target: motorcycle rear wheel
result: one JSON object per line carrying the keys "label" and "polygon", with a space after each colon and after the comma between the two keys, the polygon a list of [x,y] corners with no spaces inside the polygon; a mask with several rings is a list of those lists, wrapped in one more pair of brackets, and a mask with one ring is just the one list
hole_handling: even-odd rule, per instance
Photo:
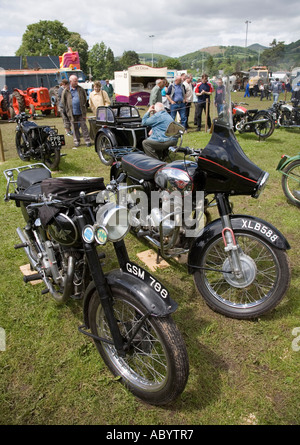
{"label": "motorcycle rear wheel", "polygon": [[54,170],[58,170],[61,156],[60,151],[60,150],[51,147],[49,143],[47,141],[47,149],[46,153],[43,154],[43,158],[42,161],[46,164],[49,169]]}
{"label": "motorcycle rear wheel", "polygon": [[228,317],[239,319],[252,319],[265,314],[275,308],[283,298],[289,286],[290,278],[290,270],[288,258],[286,252],[278,249],[268,244],[260,237],[248,230],[235,231],[236,240],[243,253],[240,257],[245,277],[239,281],[233,274],[224,272],[231,270],[227,254],[224,250],[224,243],[221,232],[206,244],[199,266],[206,269],[198,270],[194,273],[194,280],[198,290],[210,308]]}
{"label": "motorcycle rear wheel", "polygon": [[108,136],[104,134],[100,134],[97,139],[96,144],[96,150],[100,159],[103,164],[107,166],[111,166],[113,162],[113,158],[108,152],[107,154],[107,150],[112,150],[113,148],[112,149],[113,146],[111,141]]}
{"label": "motorcycle rear wheel", "polygon": [[282,182],[282,187],[285,195],[290,202],[300,208],[300,159],[292,162],[285,167],[283,171]]}
{"label": "motorcycle rear wheel", "polygon": [[[168,316],[161,318],[150,316],[144,323],[132,343],[130,349],[124,357],[120,356],[113,345],[96,339],[94,341],[99,353],[114,376],[120,376],[122,383],[137,397],[150,404],[159,405],[164,405],[173,401],[182,393],[187,382],[189,369],[187,351],[181,335],[172,319]],[[144,307],[125,291],[112,287],[114,313],[117,320],[121,334],[127,340],[140,320],[148,312]],[[95,291],[91,299],[88,310],[89,320],[91,331],[94,335],[111,340],[111,335],[99,297]]]}
{"label": "motorcycle rear wheel", "polygon": [[272,118],[268,113],[260,112],[255,115],[253,119],[256,120],[265,119],[269,119],[265,122],[255,124],[254,130],[256,135],[260,137],[265,139],[269,137],[273,134],[275,126],[274,122]]}

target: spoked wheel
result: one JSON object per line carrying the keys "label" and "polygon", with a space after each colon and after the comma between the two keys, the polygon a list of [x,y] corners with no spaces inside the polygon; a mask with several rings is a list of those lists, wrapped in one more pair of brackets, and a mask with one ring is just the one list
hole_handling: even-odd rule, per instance
{"label": "spoked wheel", "polygon": [[239,254],[241,266],[243,272],[242,277],[238,277],[233,273],[228,255],[224,248],[224,243],[221,233],[206,244],[202,257],[200,267],[205,269],[195,271],[194,278],[197,288],[207,303],[213,310],[229,317],[240,319],[251,319],[262,315],[273,309],[280,302],[288,288],[290,280],[290,271],[288,258],[286,252],[273,247],[251,232],[252,231],[235,231],[236,242],[239,247]]}
{"label": "spoked wheel", "polygon": [[[181,394],[185,387],[188,377],[188,357],[184,342],[174,322],[169,316],[161,318],[150,316],[144,320],[129,349],[124,357],[119,355],[113,345],[99,340],[94,340],[97,348],[105,363],[113,374],[120,377],[122,382],[134,395],[148,403],[156,405],[162,405],[172,402]],[[125,340],[129,339],[147,312],[144,307],[125,291],[112,287],[114,313],[122,336]],[[89,320],[91,331],[94,335],[111,340],[111,334],[98,296],[95,292],[89,305]]]}
{"label": "spoked wheel", "polygon": [[282,182],[282,187],[285,195],[290,202],[296,206],[300,207],[300,160],[296,160],[287,165],[283,171]]}
{"label": "spoked wheel", "polygon": [[104,134],[99,134],[101,135],[97,138],[96,147],[97,152],[100,159],[103,164],[108,166],[112,165],[113,161],[112,150],[113,150],[113,146],[111,141],[108,137],[108,136]]}
{"label": "spoked wheel", "polygon": [[17,130],[15,139],[17,152],[20,159],[24,161],[28,161],[30,160],[30,156],[28,153],[28,149],[22,137],[22,132]]}
{"label": "spoked wheel", "polygon": [[260,123],[255,124],[255,130],[254,130],[257,136],[261,138],[267,138],[273,134],[275,126],[273,119],[268,113],[259,112],[261,113],[256,113],[258,114],[254,116],[254,120],[262,120],[262,122]]}
{"label": "spoked wheel", "polygon": [[54,170],[58,169],[61,157],[60,150],[51,147],[49,143],[47,143],[47,149],[43,156],[43,162],[50,168],[48,169]]}

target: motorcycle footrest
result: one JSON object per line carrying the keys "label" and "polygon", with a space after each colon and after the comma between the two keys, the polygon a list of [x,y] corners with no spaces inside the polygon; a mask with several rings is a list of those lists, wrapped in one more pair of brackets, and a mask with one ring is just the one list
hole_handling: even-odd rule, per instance
{"label": "motorcycle footrest", "polygon": [[22,244],[17,244],[13,247],[16,249],[29,247],[28,246],[28,244],[26,243],[20,243]]}
{"label": "motorcycle footrest", "polygon": [[42,276],[38,273],[35,274],[26,276],[23,277],[23,281],[26,283],[31,281],[35,281],[43,279],[42,278]]}

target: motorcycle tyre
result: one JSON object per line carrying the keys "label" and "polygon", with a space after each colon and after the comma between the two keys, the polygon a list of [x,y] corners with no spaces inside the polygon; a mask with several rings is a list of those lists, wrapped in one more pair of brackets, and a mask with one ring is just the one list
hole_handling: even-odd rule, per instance
{"label": "motorcycle tyre", "polygon": [[271,125],[269,130],[267,133],[263,133],[263,135],[260,131],[259,124],[255,124],[254,130],[256,135],[261,138],[265,139],[269,137],[273,134],[275,127],[275,126],[274,122],[272,118],[268,113],[260,112],[254,116],[253,120],[257,120],[260,117],[267,118],[269,121]]}
{"label": "motorcycle tyre", "polygon": [[30,159],[30,157],[27,153],[26,155],[27,148],[22,138],[22,133],[21,131],[17,131],[16,133],[15,140],[17,153],[20,159],[24,161],[29,161]]}
{"label": "motorcycle tyre", "polygon": [[107,135],[105,134],[100,134],[97,139],[96,144],[96,150],[101,162],[105,165],[107,166],[111,166],[112,165],[114,160],[112,156],[111,158],[109,155],[105,157],[103,153],[103,151],[108,148],[112,150],[113,145],[111,141]]}
{"label": "motorcycle tyre", "polygon": [[43,161],[50,170],[58,170],[61,156],[60,150],[54,148],[54,151],[53,150],[49,145],[48,148],[48,153],[51,153],[51,155],[52,156],[48,157],[44,155],[43,157]]}
{"label": "motorcycle tyre", "polygon": [[[254,319],[271,311],[278,305],[283,298],[289,286],[291,273],[290,270],[290,265],[286,251],[271,246],[264,240],[249,230],[237,230],[234,232],[236,237],[244,235],[260,242],[262,246],[265,246],[270,249],[277,262],[277,275],[280,274],[271,295],[262,302],[257,301],[255,305],[245,308],[236,304],[222,301],[221,296],[216,297],[209,289],[206,283],[205,275],[205,271],[197,270],[194,274],[194,281],[199,293],[200,293],[209,307],[216,312],[217,312],[230,318],[241,319]],[[218,235],[208,241],[203,252],[201,260],[200,267],[208,267],[205,263],[206,255],[217,240],[223,242],[221,232]]]}
{"label": "motorcycle tyre", "polygon": [[[293,169],[298,167],[300,173],[300,160],[295,160],[289,164],[284,168],[283,173],[285,173],[282,177],[282,188],[284,193],[286,197],[290,202],[298,207],[300,207],[300,200],[295,197],[292,190],[290,190],[289,185],[289,177],[286,175],[289,175]],[[299,178],[299,184],[298,188],[300,192],[300,176]],[[296,181],[291,181],[296,184]]]}
{"label": "motorcycle tyre", "polygon": [[[175,400],[183,391],[187,382],[189,370],[188,357],[184,341],[180,333],[173,320],[170,316],[161,317],[150,317],[146,323],[151,326],[151,332],[155,331],[156,335],[159,340],[160,345],[154,346],[154,350],[161,345],[165,356],[168,369],[167,368],[165,381],[157,385],[150,381],[147,388],[146,377],[140,375],[126,364],[125,360],[117,354],[114,347],[94,338],[95,346],[107,366],[114,376],[120,376],[120,381],[126,387],[138,398],[150,404],[157,405],[165,405]],[[138,302],[128,293],[124,289],[114,288],[112,285],[111,290],[115,304],[113,306],[116,308],[120,302],[137,314],[144,316],[147,312],[146,308]],[[97,324],[105,319],[97,292],[94,292],[88,307],[89,326],[93,334],[103,336],[102,332],[98,333]],[[148,360],[147,352],[144,352],[139,355],[139,360],[143,360],[143,355]],[[142,349],[141,342],[135,350]],[[118,313],[118,323],[122,322]],[[146,338],[145,344],[151,344]],[[129,358],[133,358],[130,353]]]}

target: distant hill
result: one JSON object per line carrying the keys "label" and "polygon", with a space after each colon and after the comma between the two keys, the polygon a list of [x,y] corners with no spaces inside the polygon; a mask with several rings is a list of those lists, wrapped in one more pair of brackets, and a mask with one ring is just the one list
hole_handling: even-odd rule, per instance
{"label": "distant hill", "polygon": [[[250,66],[258,64],[264,51],[270,49],[270,47],[266,47],[258,43],[254,43],[246,48],[241,46],[215,46],[205,47],[184,55],[175,58],[181,63],[182,69],[192,69],[201,70],[205,65],[209,59],[213,58],[213,63],[223,69],[222,64],[227,64],[227,66],[232,66],[233,71],[238,68],[239,65],[248,70]],[[300,66],[300,40],[284,46],[284,54],[278,65],[278,68],[287,70],[294,66]],[[165,60],[169,58],[170,56],[155,53],[153,56],[153,60],[154,64],[159,63],[160,66],[163,66]],[[150,64],[152,63],[152,53],[140,53],[139,55],[141,63]]]}

